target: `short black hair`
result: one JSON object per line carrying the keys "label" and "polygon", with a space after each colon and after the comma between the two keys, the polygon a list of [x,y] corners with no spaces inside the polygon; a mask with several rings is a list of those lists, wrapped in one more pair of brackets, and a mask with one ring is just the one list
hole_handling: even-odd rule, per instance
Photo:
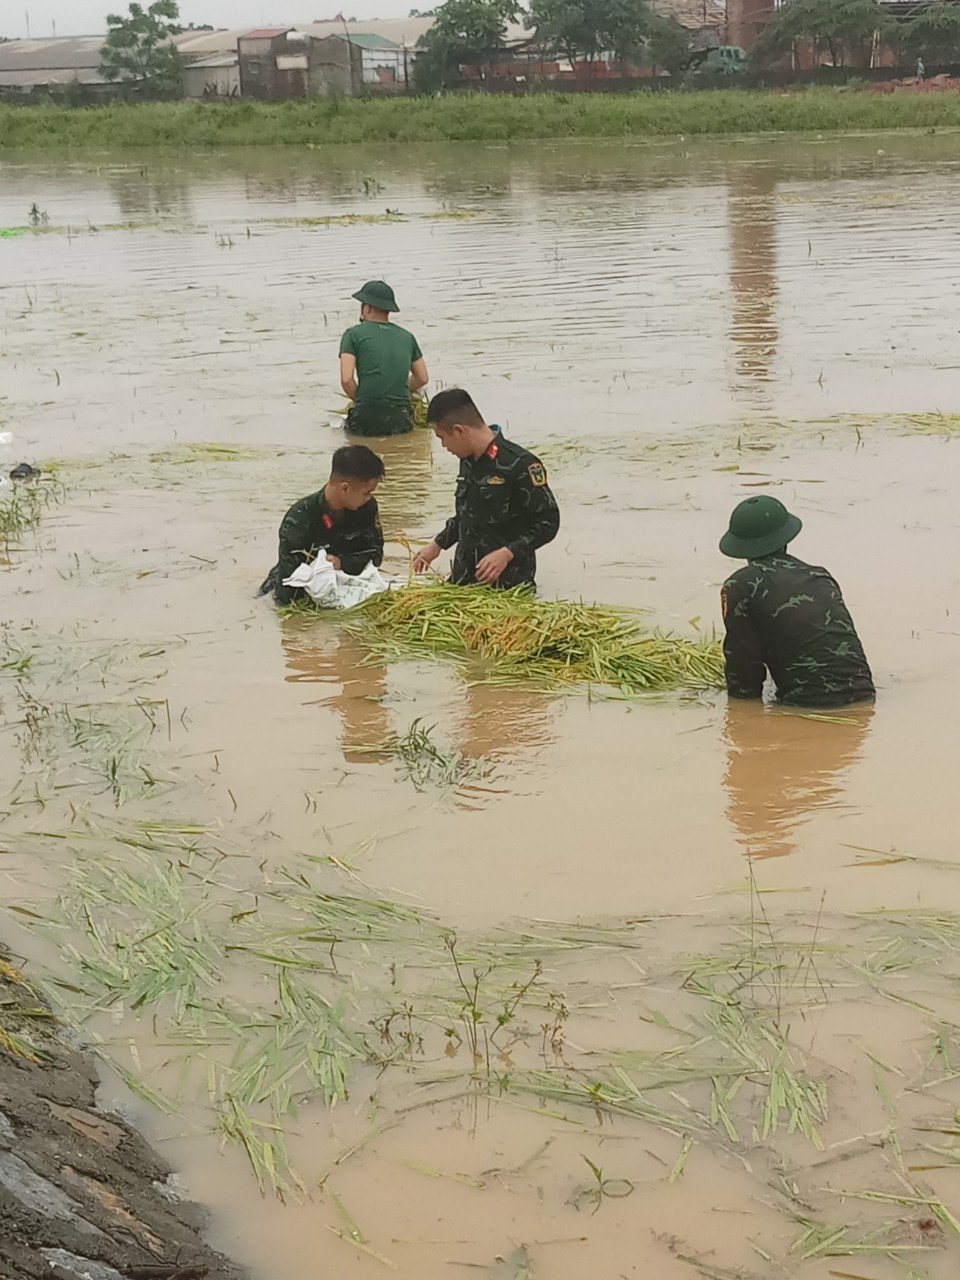
{"label": "short black hair", "polygon": [[382,458],[365,445],[355,444],[342,446],[333,453],[331,475],[341,479],[359,481],[382,480],[385,474],[385,466]]}
{"label": "short black hair", "polygon": [[427,419],[429,424],[443,428],[451,425],[456,421],[466,425],[481,427],[487,425],[469,393],[459,388],[450,388],[437,393],[430,401],[427,412]]}

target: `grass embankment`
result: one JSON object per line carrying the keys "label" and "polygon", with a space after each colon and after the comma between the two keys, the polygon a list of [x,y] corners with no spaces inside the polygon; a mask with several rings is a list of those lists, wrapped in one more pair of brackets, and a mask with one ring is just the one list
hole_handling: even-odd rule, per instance
{"label": "grass embankment", "polygon": [[491,141],[580,137],[650,137],[680,135],[728,135],[789,132],[859,131],[960,126],[960,93],[883,94],[810,87],[787,94],[764,91],[640,92],[629,95],[475,95],[366,101],[209,104],[178,103],[74,109],[51,106],[13,107],[0,105],[0,149],[41,148],[205,147],[443,141]]}

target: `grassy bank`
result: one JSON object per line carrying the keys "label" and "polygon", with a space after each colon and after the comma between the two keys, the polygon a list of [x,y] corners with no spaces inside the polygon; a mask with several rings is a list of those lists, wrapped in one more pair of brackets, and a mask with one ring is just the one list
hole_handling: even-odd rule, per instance
{"label": "grassy bank", "polygon": [[813,88],[787,94],[739,90],[708,92],[641,92],[631,95],[540,95],[525,97],[485,95],[369,101],[207,104],[177,103],[80,109],[0,106],[0,149],[60,147],[78,148],[275,146],[374,142],[491,141],[577,137],[652,137],[678,135],[727,135],[787,132],[857,131],[960,126],[960,94],[890,94]]}

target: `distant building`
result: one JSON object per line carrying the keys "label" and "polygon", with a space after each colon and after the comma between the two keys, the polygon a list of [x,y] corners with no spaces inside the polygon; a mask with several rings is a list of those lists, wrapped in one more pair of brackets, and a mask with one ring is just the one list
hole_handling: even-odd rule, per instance
{"label": "distant building", "polygon": [[352,96],[362,91],[363,79],[362,50],[343,35],[333,33],[317,39],[295,28],[265,28],[245,33],[237,40],[241,97],[270,101],[329,96]]}
{"label": "distant building", "polygon": [[[419,41],[432,27],[435,20],[431,17],[408,18],[397,19],[345,22],[339,19],[309,23],[302,28],[305,34],[317,39],[334,34],[350,36],[351,40],[358,36],[373,35],[386,40],[411,54],[416,49]],[[514,32],[508,31],[508,38]]]}
{"label": "distant building", "polygon": [[39,89],[74,85],[91,86],[105,86],[107,82],[100,69],[103,36],[88,37],[11,40],[0,43],[0,90],[7,96],[28,95]]}
{"label": "distant building", "polygon": [[184,65],[183,74],[183,90],[185,98],[201,100],[206,99],[235,98],[240,95],[239,57],[235,53],[202,59],[196,59]]}
{"label": "distant building", "polygon": [[345,37],[361,51],[362,79],[364,85],[377,87],[384,90],[403,89],[408,86],[412,64],[411,53],[395,42],[375,33],[361,32],[348,32]]}
{"label": "distant building", "polygon": [[277,59],[296,53],[288,37],[296,32],[293,27],[280,28],[262,28],[250,30],[240,36],[237,43],[239,64],[240,92],[242,97],[267,101],[277,100],[285,96],[282,90],[284,80]]}

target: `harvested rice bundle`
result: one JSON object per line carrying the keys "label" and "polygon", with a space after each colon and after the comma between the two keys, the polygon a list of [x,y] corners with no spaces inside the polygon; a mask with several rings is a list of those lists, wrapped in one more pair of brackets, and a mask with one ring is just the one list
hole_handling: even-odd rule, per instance
{"label": "harvested rice bundle", "polygon": [[344,622],[377,653],[473,655],[496,662],[495,680],[506,683],[529,681],[547,684],[593,682],[614,686],[626,692],[722,687],[724,657],[714,637],[690,640],[644,630],[629,612],[575,602],[538,600],[523,587],[502,591],[476,587],[460,587],[444,582],[429,582],[374,596],[345,615]]}

